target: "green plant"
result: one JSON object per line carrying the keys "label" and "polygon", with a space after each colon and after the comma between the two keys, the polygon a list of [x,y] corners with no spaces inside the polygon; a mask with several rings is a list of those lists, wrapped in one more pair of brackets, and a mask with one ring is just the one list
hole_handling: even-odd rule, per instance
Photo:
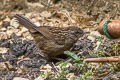
{"label": "green plant", "polygon": [[119,44],[116,43],[112,44],[112,47],[114,52],[117,57],[118,53],[118,45]]}
{"label": "green plant", "polygon": [[[65,61],[66,62],[61,61],[55,64],[60,66],[60,70],[59,68],[58,73],[55,78],[57,80],[74,80],[72,78],[65,76],[71,72],[69,69],[68,67],[67,69],[68,64],[71,63],[72,65],[73,66],[74,66],[76,70],[73,72],[79,76],[78,79],[81,80],[90,80],[90,77],[89,77],[91,73],[90,72],[89,70],[90,66],[91,65],[89,65],[85,62],[84,62],[83,58],[81,58],[76,54],[72,52],[68,51],[65,51],[65,54],[70,56],[71,58]],[[77,73],[76,71],[77,69]]]}
{"label": "green plant", "polygon": [[88,71],[86,72],[81,75],[80,76],[77,80],[93,80],[90,78],[91,72]]}

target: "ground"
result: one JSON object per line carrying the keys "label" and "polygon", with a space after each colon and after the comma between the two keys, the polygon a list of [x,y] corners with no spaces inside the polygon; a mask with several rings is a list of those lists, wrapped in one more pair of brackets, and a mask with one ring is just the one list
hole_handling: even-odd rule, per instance
{"label": "ground", "polygon": [[[120,13],[119,9],[120,5],[119,6],[120,1],[118,0],[111,1],[103,0],[64,0],[29,0],[3,0],[5,1],[0,1],[1,6],[0,7],[0,80],[15,80],[19,79],[26,80],[77,80],[118,80],[120,79],[119,62],[91,63],[86,63],[83,59],[95,57],[116,56],[120,55],[119,54],[120,46],[119,38],[118,40],[111,40],[102,35],[97,31],[97,27],[99,27],[99,23],[105,18],[112,19],[120,19]],[[32,36],[30,34],[27,29],[20,25],[14,17],[15,14],[21,14],[31,19],[35,22],[35,24],[39,26],[44,25],[63,27],[76,26],[84,30],[84,36],[79,38],[79,40],[73,45],[72,50],[73,51],[65,51],[65,54],[69,56],[61,61],[47,60],[43,55],[43,54],[36,46]]]}

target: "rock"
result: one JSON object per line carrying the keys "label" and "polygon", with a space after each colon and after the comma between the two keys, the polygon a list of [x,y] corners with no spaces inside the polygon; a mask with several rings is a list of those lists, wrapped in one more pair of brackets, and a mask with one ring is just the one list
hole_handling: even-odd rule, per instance
{"label": "rock", "polygon": [[88,37],[87,38],[93,42],[95,41],[97,36],[100,36],[101,38],[101,34],[97,31],[92,31]]}
{"label": "rock", "polygon": [[40,23],[39,22],[35,22],[36,27],[37,26],[40,26]]}
{"label": "rock", "polygon": [[4,32],[6,31],[6,28],[1,28],[1,31]]}
{"label": "rock", "polygon": [[27,39],[32,40],[34,39],[29,32],[26,32],[21,35]]}
{"label": "rock", "polygon": [[29,35],[30,36],[26,36],[26,39],[33,40],[35,39],[33,37]]}
{"label": "rock", "polygon": [[9,25],[10,27],[10,22],[8,21],[3,21],[2,26],[2,27],[7,28]]}
{"label": "rock", "polygon": [[43,8],[45,6],[39,3],[34,3],[30,4],[32,3],[27,3],[29,6],[34,7],[38,7]]}
{"label": "rock", "polygon": [[17,32],[16,30],[16,35],[19,36],[24,35],[22,34],[28,31],[28,29],[24,27],[23,27],[21,27]]}
{"label": "rock", "polygon": [[14,77],[13,80],[30,80],[26,78],[17,77]]}
{"label": "rock", "polygon": [[43,67],[46,69],[52,69],[52,67],[48,64],[47,64]]}
{"label": "rock", "polygon": [[14,73],[13,72],[9,72],[8,70],[6,77],[5,75],[4,80],[12,80],[14,77]]}
{"label": "rock", "polygon": [[43,11],[40,15],[43,17],[47,17],[45,18],[51,17],[51,13],[47,11]]}
{"label": "rock", "polygon": [[6,65],[5,64],[1,62],[0,64],[0,68],[1,70],[6,68]]}
{"label": "rock", "polygon": [[3,20],[6,21],[10,22],[10,18],[8,17],[7,17]]}
{"label": "rock", "polygon": [[14,28],[18,28],[19,26],[19,24],[15,18],[14,18],[10,21],[10,25],[14,27]]}
{"label": "rock", "polygon": [[14,29],[10,29],[6,31],[7,36],[9,37],[14,33]]}
{"label": "rock", "polygon": [[24,27],[22,27],[21,30],[22,33],[28,31],[28,29]]}
{"label": "rock", "polygon": [[69,78],[74,78],[75,76],[75,74],[74,73],[70,73],[65,76]]}
{"label": "rock", "polygon": [[8,49],[9,48],[1,48],[0,46],[0,53],[7,53]]}
{"label": "rock", "polygon": [[66,66],[66,68],[67,68],[74,66],[70,63],[69,62]]}
{"label": "rock", "polygon": [[15,34],[18,36],[21,36],[22,35],[21,31]]}
{"label": "rock", "polygon": [[4,32],[0,32],[0,40],[3,39],[7,39],[8,37],[8,35]]}
{"label": "rock", "polygon": [[34,80],[44,80],[40,75],[39,77]]}
{"label": "rock", "polygon": [[87,28],[83,29],[84,33],[88,33],[91,32],[90,28]]}
{"label": "rock", "polygon": [[88,36],[87,38],[93,42],[94,42],[96,38],[92,36]]}
{"label": "rock", "polygon": [[101,42],[99,41],[97,41],[96,46],[97,47],[93,50],[98,50],[100,46]]}
{"label": "rock", "polygon": [[32,13],[27,13],[25,16],[29,18],[32,16]]}
{"label": "rock", "polygon": [[97,31],[92,31],[90,34],[90,35],[95,37],[100,36],[101,38],[101,34]]}

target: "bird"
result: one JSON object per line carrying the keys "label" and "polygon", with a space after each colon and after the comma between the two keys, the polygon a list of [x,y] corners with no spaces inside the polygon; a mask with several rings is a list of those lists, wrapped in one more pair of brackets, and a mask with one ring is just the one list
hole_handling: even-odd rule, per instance
{"label": "bird", "polygon": [[51,57],[57,57],[59,55],[64,54],[64,51],[70,50],[70,49],[78,39],[82,36],[83,36],[84,32],[82,29],[76,26],[63,27],[49,26],[36,26],[33,21],[24,16],[20,14],[16,14],[14,17],[18,20],[19,24],[23,26],[28,29],[33,38],[34,38],[36,45],[46,56]]}

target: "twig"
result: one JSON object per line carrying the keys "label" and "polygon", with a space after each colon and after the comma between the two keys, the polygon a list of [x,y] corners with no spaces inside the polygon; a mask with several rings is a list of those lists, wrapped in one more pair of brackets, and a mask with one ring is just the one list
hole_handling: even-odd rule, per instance
{"label": "twig", "polygon": [[83,60],[86,62],[120,62],[120,56],[114,56],[110,57],[106,57],[94,58],[90,58]]}
{"label": "twig", "polygon": [[52,61],[53,68],[54,67],[57,72],[60,71],[58,69]]}

